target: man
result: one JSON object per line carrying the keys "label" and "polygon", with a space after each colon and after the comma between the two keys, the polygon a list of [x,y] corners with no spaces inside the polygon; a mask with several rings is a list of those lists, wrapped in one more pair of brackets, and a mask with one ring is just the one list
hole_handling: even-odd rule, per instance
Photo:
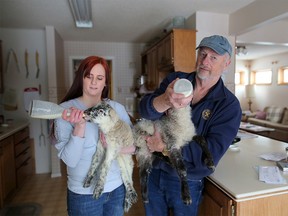
{"label": "man", "polygon": [[[160,119],[168,109],[184,107],[188,105],[192,106],[192,120],[195,126],[197,134],[205,137],[209,149],[212,154],[215,165],[217,165],[219,161],[229,147],[236,135],[240,124],[242,113],[238,99],[224,85],[221,76],[230,64],[232,52],[232,47],[225,37],[217,35],[213,35],[202,40],[197,48],[196,72],[190,73],[177,72],[171,73],[162,81],[159,88],[152,93],[144,96],[140,103],[140,111],[141,117],[152,120]],[[153,168],[149,178],[148,188],[149,198],[149,203],[145,204],[146,216],[167,216],[169,211],[172,211],[174,216],[181,215],[185,215],[190,216],[198,214],[198,208],[204,184],[203,179],[213,172],[205,165],[203,153],[201,147],[196,142],[192,141],[183,147],[182,153],[187,170],[188,182],[192,199],[192,205],[185,205],[181,199],[180,183],[176,171],[166,163],[160,159],[156,159],[153,163]],[[173,91],[173,87],[177,78],[185,78],[191,81],[194,89],[192,95],[186,97],[182,94],[178,94]],[[160,135],[156,130],[155,134],[147,139],[147,145],[151,152],[161,152],[166,151]]]}

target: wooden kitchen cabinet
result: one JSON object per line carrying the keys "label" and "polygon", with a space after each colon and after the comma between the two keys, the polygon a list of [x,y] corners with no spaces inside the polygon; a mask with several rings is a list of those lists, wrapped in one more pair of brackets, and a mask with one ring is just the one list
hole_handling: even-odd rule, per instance
{"label": "wooden kitchen cabinet", "polygon": [[32,150],[33,140],[29,138],[29,128],[27,127],[14,134],[15,157],[15,166],[17,183],[17,187],[21,187],[23,184],[27,179],[33,172],[33,157]]}
{"label": "wooden kitchen cabinet", "polygon": [[225,194],[218,188],[209,181],[206,181],[203,195],[203,199],[199,209],[199,216],[230,216],[234,215],[234,209],[235,207],[233,203],[233,200]]}
{"label": "wooden kitchen cabinet", "polygon": [[147,75],[147,82],[146,86],[148,90],[153,90],[157,88],[162,80],[169,72],[176,71],[180,71],[189,73],[194,71],[195,67],[196,55],[196,30],[180,29],[173,29],[157,42],[145,51],[142,55],[142,74]]}
{"label": "wooden kitchen cabinet", "polygon": [[161,70],[173,70],[174,62],[174,53],[172,52],[173,50],[174,41],[173,37],[174,35],[173,33],[169,33],[164,39],[162,39],[157,46],[157,61],[158,63],[157,68],[159,68]]}
{"label": "wooden kitchen cabinet", "polygon": [[195,69],[196,43],[196,33],[194,30],[180,29],[174,29],[162,39],[157,46],[158,53],[157,54],[158,69],[165,71],[174,71],[191,72]]}
{"label": "wooden kitchen cabinet", "polygon": [[157,56],[157,50],[158,49],[154,48],[150,50],[149,51],[147,54],[147,81],[146,86],[148,90],[154,90],[158,85],[158,78],[157,73],[158,75],[157,68],[157,60],[156,62]]}
{"label": "wooden kitchen cabinet", "polygon": [[14,148],[13,137],[11,136],[7,138],[4,138],[6,139],[0,141],[1,154],[0,158],[1,162],[1,195],[2,199],[0,200],[4,201],[16,188],[16,178],[15,167],[14,152]]}
{"label": "wooden kitchen cabinet", "polygon": [[1,137],[0,144],[0,210],[4,205],[4,204],[12,198],[16,190],[21,187],[31,174],[35,172],[34,149],[34,144],[33,139],[30,139],[29,134],[29,127],[27,126],[21,127],[21,123],[18,130],[17,125],[19,124],[15,124],[15,128],[7,128],[7,134],[10,134],[5,136],[5,130],[0,136]]}

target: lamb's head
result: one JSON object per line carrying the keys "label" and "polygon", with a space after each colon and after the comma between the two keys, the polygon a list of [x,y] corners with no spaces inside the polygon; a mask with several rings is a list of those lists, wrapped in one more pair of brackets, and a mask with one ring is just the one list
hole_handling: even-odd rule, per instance
{"label": "lamb's head", "polygon": [[113,110],[113,109],[108,103],[101,101],[103,102],[101,102],[95,106],[87,109],[84,112],[84,116],[85,120],[89,122],[93,122],[98,124],[102,122],[111,117],[110,114],[111,110]]}

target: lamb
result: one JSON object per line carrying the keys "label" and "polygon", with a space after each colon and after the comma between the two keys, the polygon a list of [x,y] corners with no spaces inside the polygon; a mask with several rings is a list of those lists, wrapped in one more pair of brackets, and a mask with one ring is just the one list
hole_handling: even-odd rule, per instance
{"label": "lamb", "polygon": [[97,199],[102,194],[104,186],[105,179],[107,175],[108,170],[111,165],[111,162],[116,158],[120,167],[122,180],[123,180],[126,189],[124,209],[127,213],[133,203],[137,202],[137,194],[133,186],[132,174],[133,170],[134,163],[131,155],[127,154],[118,154],[122,146],[129,146],[134,144],[134,140],[132,130],[128,124],[121,120],[114,109],[107,103],[104,101],[94,107],[88,109],[84,111],[84,117],[87,121],[96,123],[104,134],[107,144],[107,148],[103,148],[102,144],[100,139],[99,139],[96,152],[94,153],[92,163],[83,185],[85,187],[89,187],[95,176],[96,183],[95,188],[93,192],[93,197]]}
{"label": "lamb", "polygon": [[[191,197],[187,181],[187,174],[181,153],[181,148],[187,143],[192,140],[194,140],[201,146],[206,157],[205,163],[210,168],[214,170],[215,168],[211,154],[208,149],[205,139],[201,136],[196,135],[194,126],[191,120],[191,110],[190,106],[178,109],[169,109],[167,114],[160,119],[155,121],[151,121],[146,119],[142,119],[135,124],[133,129],[135,144],[138,149],[136,156],[139,168],[141,190],[143,202],[148,203],[148,191],[147,186],[149,174],[151,170],[153,161],[156,156],[162,156],[169,164],[175,168],[179,176],[181,185],[181,197],[183,202],[187,205],[192,203]],[[168,157],[163,157],[163,155],[155,153],[151,154],[146,144],[145,136],[153,135],[155,128],[160,132],[163,142],[167,145],[166,148],[170,153]]]}

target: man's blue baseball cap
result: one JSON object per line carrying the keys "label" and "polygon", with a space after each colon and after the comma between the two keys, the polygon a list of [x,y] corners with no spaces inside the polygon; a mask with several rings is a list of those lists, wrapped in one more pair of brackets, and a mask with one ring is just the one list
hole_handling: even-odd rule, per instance
{"label": "man's blue baseball cap", "polygon": [[231,57],[232,53],[232,48],[229,42],[225,37],[218,35],[214,35],[212,36],[206,37],[202,39],[202,40],[196,49],[200,48],[201,47],[206,47],[210,48],[220,55],[224,55],[227,52]]}

